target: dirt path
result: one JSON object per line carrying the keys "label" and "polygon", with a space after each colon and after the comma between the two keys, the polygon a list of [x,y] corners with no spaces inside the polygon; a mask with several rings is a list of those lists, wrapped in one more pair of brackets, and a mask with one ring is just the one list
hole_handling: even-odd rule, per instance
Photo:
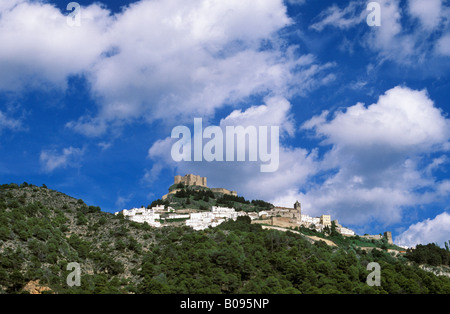
{"label": "dirt path", "polygon": [[262,228],[265,229],[272,229],[282,231],[284,232],[289,231],[294,233],[299,234],[310,239],[314,241],[324,241],[327,245],[332,246],[337,246],[333,241],[325,239],[315,236],[308,236],[303,234],[303,233],[293,230],[285,228],[273,226],[270,226],[262,225]]}

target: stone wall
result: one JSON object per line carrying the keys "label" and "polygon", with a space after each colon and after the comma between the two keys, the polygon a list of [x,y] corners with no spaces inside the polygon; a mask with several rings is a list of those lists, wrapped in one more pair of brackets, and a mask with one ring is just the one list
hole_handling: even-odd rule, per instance
{"label": "stone wall", "polygon": [[389,244],[393,244],[392,235],[392,233],[388,231],[386,233],[385,231],[383,235],[380,234],[376,235],[364,235],[359,237],[367,239],[372,240],[380,240],[385,239],[387,240]]}
{"label": "stone wall", "polygon": [[235,191],[231,191],[224,188],[211,188],[211,191],[215,193],[220,193],[224,194],[229,195],[237,196],[237,192]]}
{"label": "stone wall", "polygon": [[383,239],[383,236],[380,234],[376,235],[363,235],[359,237],[367,239],[372,240],[379,240]]}

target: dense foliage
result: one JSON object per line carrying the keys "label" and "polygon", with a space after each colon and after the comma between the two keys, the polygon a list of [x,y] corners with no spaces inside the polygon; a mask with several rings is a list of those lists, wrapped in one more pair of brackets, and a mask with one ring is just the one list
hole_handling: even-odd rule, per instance
{"label": "dense foliage", "polygon": [[[450,279],[442,277],[437,277],[416,267],[407,266],[404,260],[398,259],[383,251],[374,250],[370,253],[357,249],[328,247],[324,242],[309,243],[303,236],[290,232],[285,233],[272,230],[264,230],[258,225],[250,224],[247,217],[240,217],[236,222],[230,221],[221,225],[217,228],[199,232],[182,229],[173,230],[146,254],[140,274],[143,279],[137,290],[142,293],[306,293],[450,293]],[[368,273],[367,264],[374,261],[380,264],[382,270],[381,287],[371,287],[365,283]]]}
{"label": "dense foliage", "polygon": [[273,205],[262,200],[247,200],[242,196],[230,195],[218,192],[212,192],[212,190],[206,187],[198,186],[186,186],[182,183],[172,185],[169,189],[170,192],[176,190],[176,192],[168,195],[164,201],[160,199],[152,202],[148,207],[149,208],[157,205],[161,205],[170,206],[176,209],[189,208],[204,210],[208,210],[212,206],[234,207],[237,211],[256,212],[271,209]]}
{"label": "dense foliage", "polygon": [[433,266],[445,265],[450,266],[450,253],[448,245],[446,245],[446,249],[441,248],[435,244],[431,243],[426,245],[417,245],[414,250],[408,250],[406,257],[411,260],[419,264],[427,264]]}
{"label": "dense foliage", "polygon": [[[357,238],[344,238],[330,230],[328,235],[320,235],[339,243],[337,247],[328,246],[322,241],[314,242],[301,234],[262,229],[261,225],[251,224],[248,217],[241,217],[236,221],[228,221],[215,228],[197,231],[187,227],[167,227],[155,229],[145,224],[138,224],[124,219],[122,215],[114,216],[84,202],[55,191],[27,184],[23,185],[4,185],[0,187],[0,293],[23,293],[23,288],[28,282],[37,280],[55,293],[296,293],[450,293],[450,279],[427,272],[416,266],[413,251],[405,257],[395,257],[381,249],[374,249],[368,252],[359,248]],[[381,267],[381,286],[371,287],[365,283],[369,272],[366,268],[369,262],[378,262]],[[81,264],[81,285],[69,287],[65,281],[70,272],[66,267],[71,261]],[[430,254],[420,248],[417,255]],[[314,231],[301,230],[318,236]]]}

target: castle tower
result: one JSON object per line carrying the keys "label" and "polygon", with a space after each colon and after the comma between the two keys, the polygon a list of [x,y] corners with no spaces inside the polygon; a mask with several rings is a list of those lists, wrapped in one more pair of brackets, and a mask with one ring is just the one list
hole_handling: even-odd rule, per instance
{"label": "castle tower", "polygon": [[393,244],[392,235],[392,233],[388,231],[384,233],[384,236],[387,240],[389,244]]}

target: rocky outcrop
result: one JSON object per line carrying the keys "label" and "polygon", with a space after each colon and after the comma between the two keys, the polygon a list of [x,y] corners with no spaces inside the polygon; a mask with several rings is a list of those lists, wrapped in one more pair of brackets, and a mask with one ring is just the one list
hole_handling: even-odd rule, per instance
{"label": "rocky outcrop", "polygon": [[23,289],[25,291],[31,294],[41,294],[45,291],[51,291],[51,289],[50,288],[46,286],[40,285],[39,280],[34,280],[36,281],[31,281],[27,283]]}

